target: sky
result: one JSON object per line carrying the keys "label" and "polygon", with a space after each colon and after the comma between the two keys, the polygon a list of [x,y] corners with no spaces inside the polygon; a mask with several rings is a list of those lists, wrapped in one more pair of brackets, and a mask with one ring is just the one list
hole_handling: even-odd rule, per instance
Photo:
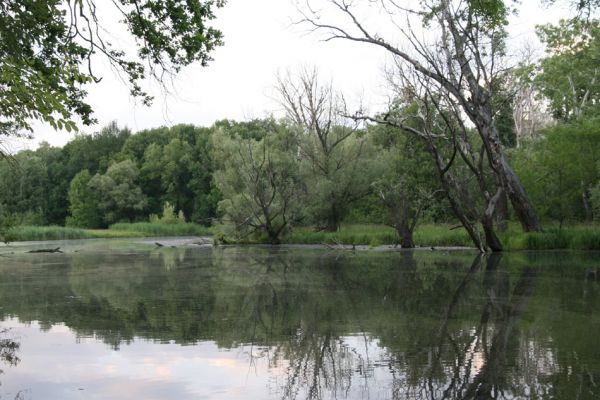
{"label": "sky", "polygon": [[[383,73],[384,65],[389,62],[385,53],[370,46],[340,40],[324,41],[322,35],[309,32],[306,25],[294,24],[301,18],[293,0],[228,0],[224,8],[217,10],[217,18],[212,23],[223,32],[225,44],[212,53],[214,59],[207,68],[194,65],[187,67],[177,76],[172,91],[168,94],[154,86],[149,86],[156,99],[151,107],[144,106],[129,95],[129,90],[110,68],[101,60],[95,64],[96,74],[104,77],[100,83],[89,87],[88,100],[95,112],[98,124],[90,127],[82,126],[79,133],[86,134],[95,132],[113,120],[135,132],[144,129],[181,123],[209,126],[221,119],[247,120],[271,115],[281,116],[281,109],[275,98],[274,88],[277,74],[303,67],[316,67],[324,79],[333,79],[333,84],[346,98],[364,103],[372,110],[380,110],[387,102]],[[517,49],[528,42],[539,48],[534,31],[535,24],[555,21],[569,12],[560,6],[550,9],[540,8],[540,0],[521,0],[519,16],[512,18],[509,31],[512,49]],[[8,146],[14,152],[24,149],[34,149],[44,140],[55,146],[61,146],[74,137],[73,133],[57,131],[42,123],[34,123],[34,138],[30,140],[13,140]],[[104,26],[117,42],[129,46],[126,35],[120,33],[115,14],[111,14],[109,0],[100,0],[98,4],[107,3],[103,10]],[[379,15],[370,15],[370,21],[374,26],[378,24]],[[336,14],[330,18],[335,22]]]}

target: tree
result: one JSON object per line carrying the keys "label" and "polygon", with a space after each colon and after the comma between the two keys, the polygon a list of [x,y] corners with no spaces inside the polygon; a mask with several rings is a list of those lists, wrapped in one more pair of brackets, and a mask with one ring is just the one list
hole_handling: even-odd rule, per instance
{"label": "tree", "polygon": [[495,231],[495,215],[498,203],[504,194],[504,190],[493,173],[486,159],[486,153],[478,135],[466,126],[461,118],[460,111],[450,98],[439,93],[433,93],[420,82],[420,76],[408,70],[405,75],[398,75],[402,82],[404,97],[397,98],[387,114],[381,119],[366,117],[370,120],[396,128],[414,136],[419,140],[430,155],[440,183],[453,213],[466,230],[477,249],[483,252],[488,250],[501,251],[502,245]]}
{"label": "tree", "polygon": [[[600,221],[600,181],[598,181],[595,186],[591,189],[591,201],[593,209],[595,219]],[[600,165],[599,163],[597,172],[600,177]]]}
{"label": "tree", "polygon": [[588,19],[596,10],[600,5],[600,0],[544,0],[544,2],[548,4],[552,4],[564,2],[569,3],[570,7],[576,12],[576,18],[581,19]]}
{"label": "tree", "polygon": [[193,221],[198,223],[209,224],[215,215],[217,205],[215,189],[212,183],[213,161],[211,136],[214,129],[181,124],[170,128],[165,127],[141,132],[131,137],[124,145],[120,157],[129,158],[136,161],[140,169],[140,183],[143,190],[149,199],[149,213],[158,213],[165,202],[169,202]]}
{"label": "tree", "polygon": [[598,62],[600,55],[600,20],[587,20],[571,19],[560,21],[558,25],[546,25],[538,27],[538,35],[546,47],[547,56],[540,61],[538,70],[534,80],[541,92],[550,102],[549,108],[555,118],[561,121],[569,121],[578,118],[587,113],[597,113],[600,100],[600,69]]}
{"label": "tree", "polygon": [[69,209],[70,215],[65,222],[67,226],[86,228],[97,228],[102,226],[102,219],[98,209],[97,203],[94,192],[89,184],[92,177],[87,169],[78,173],[71,182],[68,195],[69,199]]}
{"label": "tree", "polygon": [[570,220],[584,220],[590,222],[598,216],[594,210],[592,199],[592,188],[598,183],[600,176],[597,169],[600,162],[600,133],[598,117],[594,118],[583,118],[567,123],[560,123],[544,131],[544,138],[528,147],[522,149],[516,154],[517,168],[520,174],[542,216],[551,219],[557,220],[561,223]]}
{"label": "tree", "polygon": [[218,167],[215,173],[215,181],[224,198],[218,205],[224,214],[224,220],[233,225],[233,233],[239,237],[265,234],[271,244],[279,244],[282,235],[301,219],[300,186],[299,166],[295,158],[295,150],[297,146],[293,131],[283,124],[268,121],[267,128],[254,132],[255,138],[243,138],[225,129],[218,129],[213,138],[215,149],[217,153]]}
{"label": "tree", "polygon": [[512,114],[512,119],[514,123],[515,139],[515,147],[518,148],[525,142],[530,142],[539,137],[537,134],[552,123],[552,116],[546,111],[547,107],[539,86],[534,80],[534,74],[537,69],[536,61],[534,60],[535,56],[531,48],[525,48],[524,54],[519,65],[507,74],[507,81],[506,85],[511,98]]}
{"label": "tree", "polygon": [[[303,22],[318,30],[326,32],[327,39],[342,39],[371,45],[383,49],[395,59],[398,69],[405,68],[415,72],[430,92],[438,92],[450,98],[475,127],[483,145],[487,160],[497,180],[507,195],[524,230],[529,231],[540,231],[541,226],[534,208],[518,177],[514,172],[505,155],[496,123],[493,98],[498,76],[504,70],[503,59],[505,51],[506,26],[511,9],[501,0],[494,0],[482,2],[457,2],[449,0],[421,0],[419,9],[409,9],[392,0],[369,4],[380,4],[381,12],[389,15],[396,28],[413,51],[409,53],[389,39],[376,28],[370,27],[361,18],[353,3],[346,0],[328,0],[329,5],[346,19],[336,24],[325,22],[310,4],[304,13]],[[420,37],[411,26],[415,22],[423,25],[434,38],[433,43]]]}
{"label": "tree", "polygon": [[0,165],[0,202],[5,207],[5,212],[15,217],[18,222],[31,225],[45,225],[45,212],[48,183],[46,165],[38,153],[29,150],[20,152],[12,158],[3,159]]}
{"label": "tree", "polygon": [[286,111],[287,117],[290,121],[300,127],[297,150],[302,161],[303,174],[307,183],[308,201],[317,226],[328,231],[337,231],[352,202],[361,198],[369,192],[371,179],[366,173],[370,170],[361,166],[366,159],[366,141],[356,122],[344,116],[345,106],[343,97],[334,90],[331,82],[321,83],[316,69],[303,69],[295,77],[291,73],[279,77],[276,89],[279,95],[279,101]]}
{"label": "tree", "polygon": [[96,1],[62,0],[3,0],[0,5],[0,135],[14,135],[22,129],[31,130],[31,120],[44,120],[56,128],[75,129],[74,117],[80,117],[82,122],[87,125],[94,123],[93,111],[86,101],[86,86],[101,80],[92,70],[99,57],[106,58],[128,84],[133,96],[141,98],[144,104],[149,104],[153,99],[142,87],[141,82],[148,77],[153,77],[163,84],[183,67],[197,61],[204,66],[210,61],[210,54],[215,47],[222,44],[222,32],[206,25],[214,16],[214,9],[224,5],[224,0],[181,0],[165,1],[143,0],[116,0],[112,3],[122,22],[137,44],[137,55],[132,55],[110,43],[108,33],[100,19],[105,5]]}
{"label": "tree", "polygon": [[98,203],[98,210],[103,214],[102,217],[106,225],[125,220],[130,221],[139,216],[146,207],[148,200],[137,183],[139,172],[134,163],[130,160],[125,160],[111,165],[104,175],[97,174],[89,181],[88,185],[93,191]]}
{"label": "tree", "polygon": [[402,248],[415,248],[413,233],[417,223],[425,210],[430,206],[434,196],[438,191],[439,185],[436,172],[432,164],[431,158],[418,137],[405,135],[401,130],[390,126],[380,124],[369,127],[369,133],[374,141],[376,148],[375,152],[376,156],[370,162],[377,165],[377,177],[373,183],[373,189],[388,212],[389,216],[387,223],[395,229]]}

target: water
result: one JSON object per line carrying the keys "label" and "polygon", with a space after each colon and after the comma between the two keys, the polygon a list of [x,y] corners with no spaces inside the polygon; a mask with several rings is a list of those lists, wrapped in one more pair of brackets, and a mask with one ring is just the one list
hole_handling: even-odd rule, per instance
{"label": "water", "polygon": [[600,399],[600,253],[555,252],[514,254],[483,258],[470,251],[362,252],[308,248],[232,247],[213,249],[178,241],[175,248],[128,241],[100,240],[61,242],[63,254],[26,254],[32,245],[0,249],[0,399],[511,399]]}

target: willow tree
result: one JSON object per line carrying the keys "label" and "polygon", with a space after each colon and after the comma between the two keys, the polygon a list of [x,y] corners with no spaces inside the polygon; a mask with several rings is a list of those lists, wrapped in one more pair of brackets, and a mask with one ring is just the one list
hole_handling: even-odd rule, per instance
{"label": "willow tree", "polygon": [[224,225],[231,228],[231,233],[238,239],[245,239],[250,236],[259,237],[265,234],[270,244],[279,244],[284,234],[302,218],[301,193],[301,183],[298,164],[294,152],[297,146],[293,132],[284,125],[271,120],[241,123],[229,128],[223,126],[217,129],[213,137],[215,149],[216,170],[214,176],[215,184],[222,194],[223,200],[218,204],[223,216]]}
{"label": "willow tree", "polygon": [[278,93],[280,103],[286,111],[287,117],[293,124],[299,127],[297,140],[298,146],[297,151],[306,185],[307,195],[306,201],[317,228],[336,232],[349,210],[351,203],[363,197],[369,192],[372,178],[369,174],[370,169],[365,166],[368,147],[359,123],[344,115],[345,105],[343,96],[334,89],[332,82],[320,79],[318,70],[305,68],[294,74],[290,73],[279,77],[276,89]]}
{"label": "willow tree", "polygon": [[402,4],[398,1],[386,0],[379,2],[370,2],[364,7],[375,8],[378,13],[388,16],[396,33],[387,32],[381,29],[381,24],[373,26],[354,2],[346,0],[326,0],[327,5],[343,18],[334,23],[324,20],[321,16],[327,14],[310,2],[303,12],[303,22],[317,31],[324,32],[327,40],[339,39],[362,43],[380,48],[392,56],[399,68],[408,68],[423,78],[421,82],[428,86],[428,91],[441,93],[458,106],[463,117],[473,125],[481,140],[487,161],[499,184],[507,195],[524,230],[529,231],[538,231],[542,229],[535,209],[518,177],[509,163],[502,145],[495,118],[494,98],[498,80],[505,69],[505,42],[510,6],[501,0],[480,1],[421,0],[417,8],[412,9],[410,3]]}

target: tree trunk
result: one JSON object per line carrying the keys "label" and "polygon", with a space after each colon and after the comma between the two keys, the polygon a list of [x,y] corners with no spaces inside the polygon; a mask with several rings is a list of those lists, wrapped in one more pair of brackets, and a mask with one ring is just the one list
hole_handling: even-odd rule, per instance
{"label": "tree trunk", "polygon": [[327,222],[325,227],[325,231],[330,232],[337,232],[339,228],[340,222],[340,220],[338,208],[335,204],[332,204],[330,212],[328,216],[327,217]]}
{"label": "tree trunk", "polygon": [[521,224],[524,231],[529,232],[542,232],[542,227],[535,210],[528,196],[519,179],[510,166],[502,154],[501,160],[503,179],[503,186],[507,193],[509,199]]}
{"label": "tree trunk", "polygon": [[589,223],[591,223],[593,220],[594,215],[592,206],[591,201],[591,197],[590,192],[586,186],[585,185],[583,181],[581,181],[581,184],[582,198],[585,214],[585,221]]}
{"label": "tree trunk", "polygon": [[410,218],[409,218],[411,206],[410,202],[407,198],[403,197],[400,199],[396,199],[396,201],[388,200],[386,204],[393,226],[399,239],[399,243],[402,248],[414,248],[415,246],[412,235],[414,224],[411,224]]}
{"label": "tree trunk", "polygon": [[269,231],[268,234],[270,244],[274,245],[278,245],[281,244],[281,239],[280,241],[279,235],[273,232]]}
{"label": "tree trunk", "polygon": [[413,233],[409,225],[409,222],[406,218],[395,225],[398,236],[400,240],[400,244],[401,248],[414,248],[415,246],[413,239]]}
{"label": "tree trunk", "polygon": [[508,228],[507,224],[509,215],[508,204],[508,200],[506,194],[502,194],[502,195],[498,201],[497,205],[497,209],[496,213],[495,222],[498,231],[505,232]]}
{"label": "tree trunk", "polygon": [[426,140],[427,149],[434,160],[434,163],[437,169],[439,179],[442,187],[450,204],[452,210],[454,214],[459,220],[473,242],[475,246],[481,253],[485,253],[486,248],[480,237],[479,233],[474,225],[467,216],[458,200],[452,195],[452,187],[459,191],[458,185],[457,184],[449,173],[448,169],[450,165],[443,167],[444,163],[440,157],[436,147],[430,139]]}
{"label": "tree trunk", "polygon": [[492,221],[483,221],[482,226],[484,231],[487,249],[488,248],[493,252],[502,252],[503,248],[502,244],[495,232]]}
{"label": "tree trunk", "polygon": [[480,136],[484,144],[489,161],[491,167],[505,191],[525,232],[537,232],[542,231],[542,227],[540,223],[536,212],[529,198],[518,177],[515,173],[506,159],[499,137],[498,132],[493,120],[489,97],[483,88],[477,84],[475,89],[479,92],[473,96],[479,104],[473,113],[471,117],[476,126]]}
{"label": "tree trunk", "polygon": [[494,216],[498,202],[505,196],[503,188],[500,187],[491,199],[489,199],[486,209],[481,219],[481,221],[485,236],[487,248],[493,252],[501,252],[503,249],[501,242],[495,232],[494,225]]}

